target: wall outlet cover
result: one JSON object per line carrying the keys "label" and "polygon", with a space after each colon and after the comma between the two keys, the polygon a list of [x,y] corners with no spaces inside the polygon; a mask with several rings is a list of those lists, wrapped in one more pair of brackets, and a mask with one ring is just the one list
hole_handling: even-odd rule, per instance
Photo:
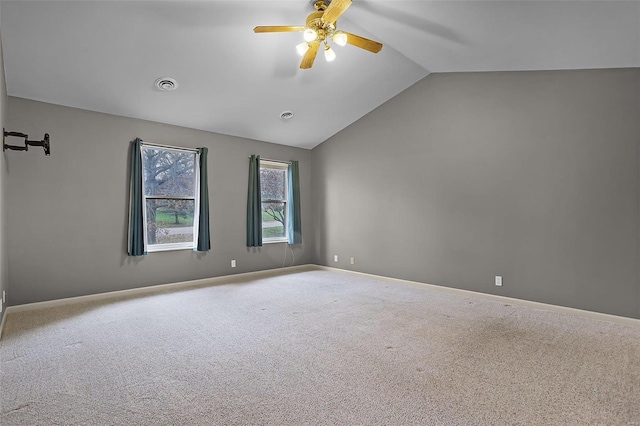
{"label": "wall outlet cover", "polygon": [[495,276],[495,285],[497,286],[501,286],[503,285],[502,280],[502,276]]}

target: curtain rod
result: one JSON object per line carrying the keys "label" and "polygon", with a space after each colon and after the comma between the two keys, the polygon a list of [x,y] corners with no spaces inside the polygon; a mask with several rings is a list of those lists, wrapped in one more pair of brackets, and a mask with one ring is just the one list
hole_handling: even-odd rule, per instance
{"label": "curtain rod", "polygon": [[[269,162],[273,162],[278,163],[289,164],[290,166],[291,162],[292,161],[286,161],[278,160],[263,158],[261,157],[260,159]],[[252,156],[247,157],[250,159],[251,157]]]}
{"label": "curtain rod", "polygon": [[150,142],[142,141],[142,145],[154,146],[156,147],[167,148],[171,149],[184,150],[196,152],[199,152],[199,149],[197,148],[180,147],[162,144],[154,143]]}

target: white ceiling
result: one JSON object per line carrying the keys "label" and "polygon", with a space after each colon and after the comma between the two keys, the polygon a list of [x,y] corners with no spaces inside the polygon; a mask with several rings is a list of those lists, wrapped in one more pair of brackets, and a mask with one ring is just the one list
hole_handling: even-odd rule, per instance
{"label": "white ceiling", "polygon": [[[154,121],[311,149],[432,72],[535,70],[640,67],[640,1],[436,1],[356,0],[339,21],[339,28],[385,43],[381,52],[375,55],[351,46],[334,46],[338,59],[328,64],[320,54],[311,70],[299,70],[300,59],[294,48],[301,40],[301,33],[253,34],[256,25],[304,25],[306,16],[313,11],[311,0],[265,1],[1,1],[1,27],[8,95]],[[180,86],[175,92],[161,92],[152,86],[157,77],[174,77]],[[294,118],[283,122],[278,116],[287,109],[295,112]]]}

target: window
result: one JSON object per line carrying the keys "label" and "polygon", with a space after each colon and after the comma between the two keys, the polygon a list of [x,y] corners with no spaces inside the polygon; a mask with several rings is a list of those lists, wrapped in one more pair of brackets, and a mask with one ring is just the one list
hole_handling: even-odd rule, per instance
{"label": "window", "polygon": [[261,203],[262,209],[262,232],[263,242],[267,243],[278,242],[288,242],[288,236],[287,212],[288,196],[287,177],[288,163],[261,160],[260,166]]}
{"label": "window", "polygon": [[149,252],[156,251],[182,249],[193,249],[197,234],[198,188],[198,153],[193,150],[168,148],[142,145],[141,149],[143,170],[143,204],[145,244]]}

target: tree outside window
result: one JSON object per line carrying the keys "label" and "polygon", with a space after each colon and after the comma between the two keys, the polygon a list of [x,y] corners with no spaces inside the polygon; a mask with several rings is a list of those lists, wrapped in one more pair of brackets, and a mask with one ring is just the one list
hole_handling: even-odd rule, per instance
{"label": "tree outside window", "polygon": [[288,241],[287,227],[287,205],[288,201],[287,174],[287,164],[263,160],[261,161],[260,178],[262,210],[262,229],[263,241],[267,242]]}
{"label": "tree outside window", "polygon": [[143,189],[145,201],[145,234],[147,246],[150,251],[167,249],[184,248],[192,248],[194,243],[194,226],[196,199],[196,153],[190,150],[168,149],[146,146],[142,146],[143,174]]}

